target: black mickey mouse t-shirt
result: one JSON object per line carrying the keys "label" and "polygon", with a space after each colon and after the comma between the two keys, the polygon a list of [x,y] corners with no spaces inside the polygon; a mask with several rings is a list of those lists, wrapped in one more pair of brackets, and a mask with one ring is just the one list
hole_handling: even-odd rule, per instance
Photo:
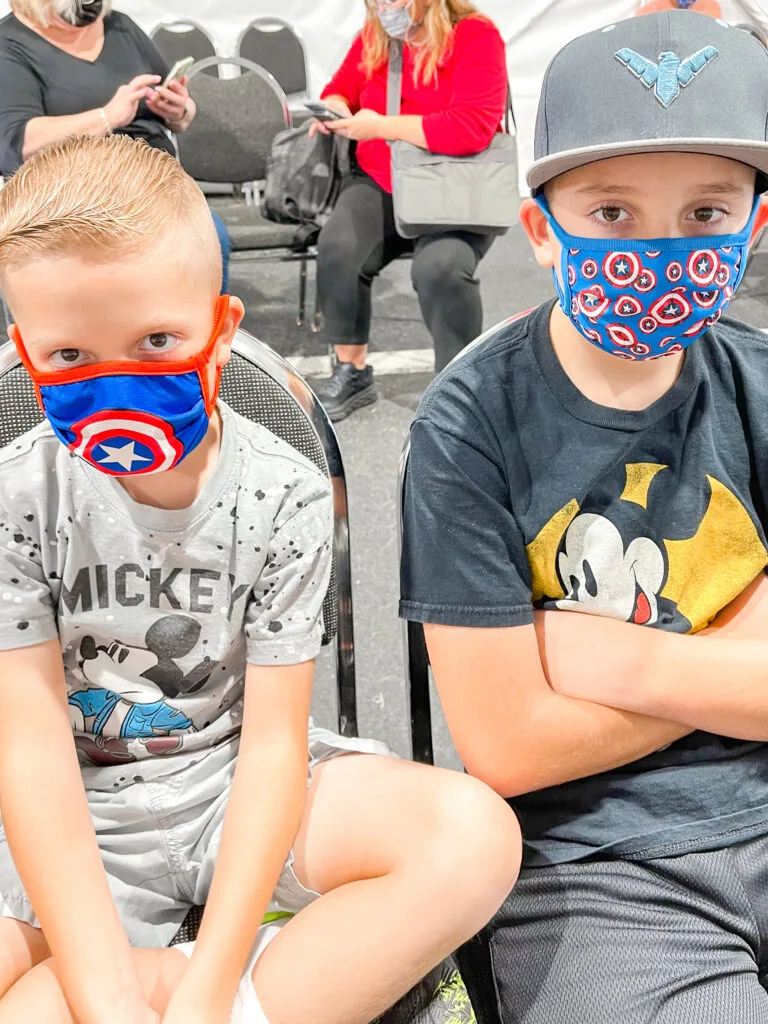
{"label": "black mickey mouse t-shirt", "polygon": [[[623,411],[596,405],[583,395],[564,373],[550,343],[551,303],[500,326],[436,380],[425,395],[411,429],[411,450],[405,490],[401,615],[415,621],[462,626],[512,626],[532,623],[534,607],[588,612],[684,634],[704,627],[765,568],[768,472],[768,337],[737,321],[723,320],[689,349],[679,377],[668,393],[644,411]],[[714,848],[768,832],[768,746],[697,732],[634,764],[511,800],[522,822],[528,864],[563,862],[598,853],[640,858]]]}

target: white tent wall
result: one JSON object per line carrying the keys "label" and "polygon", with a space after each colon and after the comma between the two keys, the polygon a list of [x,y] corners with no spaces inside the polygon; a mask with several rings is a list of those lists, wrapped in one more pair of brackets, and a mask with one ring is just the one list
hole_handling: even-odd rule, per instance
{"label": "white tent wall", "polygon": [[[218,51],[224,55],[234,52],[238,35],[255,16],[275,15],[292,23],[302,35],[309,55],[311,92],[316,95],[341,60],[351,39],[362,23],[364,8],[363,0],[164,0],[118,0],[116,5],[148,31],[163,20],[190,19],[202,24],[213,37]],[[630,16],[637,7],[637,0],[476,0],[478,7],[497,24],[507,44],[508,65],[519,131],[521,171],[531,162],[536,104],[544,71],[553,54],[571,38],[586,31]],[[761,21],[768,27],[767,0],[722,0],[724,16],[735,23]],[[0,16],[8,10],[7,0],[0,0]]]}

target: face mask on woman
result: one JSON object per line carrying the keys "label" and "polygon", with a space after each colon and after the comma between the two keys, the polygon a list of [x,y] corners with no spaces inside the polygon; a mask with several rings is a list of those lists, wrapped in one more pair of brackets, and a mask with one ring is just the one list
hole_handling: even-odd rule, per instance
{"label": "face mask on woman", "polygon": [[66,4],[67,8],[66,12],[61,12],[60,16],[64,20],[77,27],[83,27],[91,24],[99,18],[103,9],[103,0],[76,0],[71,4]]}
{"label": "face mask on woman", "polygon": [[385,31],[391,38],[400,39],[405,39],[413,25],[413,20],[408,5],[394,8],[389,6],[379,5],[377,11],[380,22]]}

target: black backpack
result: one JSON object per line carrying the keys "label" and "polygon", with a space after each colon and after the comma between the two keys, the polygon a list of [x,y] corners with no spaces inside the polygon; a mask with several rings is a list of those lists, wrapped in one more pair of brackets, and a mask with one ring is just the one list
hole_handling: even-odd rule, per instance
{"label": "black backpack", "polygon": [[309,229],[319,229],[329,217],[338,196],[343,175],[349,171],[351,155],[349,139],[317,132],[312,139],[308,134],[310,121],[301,126],[281,132],[273,140],[270,156],[267,161],[266,182],[261,204],[262,214],[270,220],[281,223],[305,225]]}

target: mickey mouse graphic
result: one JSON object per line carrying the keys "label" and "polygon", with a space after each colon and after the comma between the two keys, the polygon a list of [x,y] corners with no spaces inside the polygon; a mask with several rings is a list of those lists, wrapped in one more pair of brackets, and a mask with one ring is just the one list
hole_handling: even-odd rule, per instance
{"label": "mickey mouse graphic", "polygon": [[81,640],[78,655],[78,666],[89,686],[69,695],[70,720],[76,732],[92,734],[93,738],[78,736],[78,745],[90,760],[111,764],[133,759],[124,740],[140,739],[151,753],[169,753],[182,747],[182,734],[194,731],[194,724],[185,714],[166,703],[166,699],[199,691],[210,677],[214,662],[207,657],[186,675],[176,661],[190,653],[199,641],[201,629],[199,622],[185,616],[166,616],[151,624],[145,636],[145,648],[131,647],[117,641],[86,635]]}

